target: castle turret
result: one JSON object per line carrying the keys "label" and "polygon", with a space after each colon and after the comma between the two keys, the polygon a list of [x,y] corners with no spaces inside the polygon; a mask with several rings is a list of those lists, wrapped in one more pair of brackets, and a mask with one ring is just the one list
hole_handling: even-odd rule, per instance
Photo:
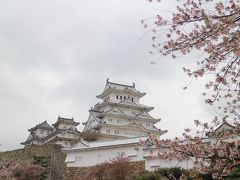
{"label": "castle turret", "polygon": [[75,122],[73,118],[64,118],[59,116],[57,120],[53,125],[53,127],[49,125],[46,121],[45,121],[28,130],[30,131],[30,135],[29,136],[25,142],[21,143],[22,144],[26,146],[33,145],[42,145],[48,143],[58,144],[64,147],[70,147],[78,142],[80,137],[80,133],[77,129],[76,126],[80,124],[77,122]]}
{"label": "castle turret", "polygon": [[52,133],[53,129],[54,128],[50,126],[47,122],[48,121],[45,121],[41,123],[28,130],[30,133],[26,141],[20,144],[25,145],[31,145],[33,144],[38,145],[42,145],[44,143],[44,139],[50,134]]}

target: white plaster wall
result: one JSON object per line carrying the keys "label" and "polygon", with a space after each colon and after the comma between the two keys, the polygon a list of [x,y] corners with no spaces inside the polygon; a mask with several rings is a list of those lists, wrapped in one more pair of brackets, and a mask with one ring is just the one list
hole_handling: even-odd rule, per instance
{"label": "white plaster wall", "polygon": [[[125,128],[126,129],[120,128],[122,129],[115,127],[103,127],[100,129],[100,133],[103,134],[116,135],[128,137],[137,137],[146,136],[147,134],[147,132],[143,132],[138,130],[136,130]],[[119,134],[115,134],[115,131],[119,131]],[[110,130],[110,133],[107,132],[107,130]]]}
{"label": "white plaster wall", "polygon": [[106,116],[102,119],[108,124],[117,125],[125,125],[130,122],[137,122],[135,123],[143,125],[146,129],[152,130],[155,130],[154,126],[153,128],[153,123],[148,121],[149,120],[142,120],[144,119],[138,120],[129,120],[124,118],[113,116]]}
{"label": "white plaster wall", "polygon": [[131,161],[138,161],[143,160],[142,154],[141,150],[135,150],[135,146],[139,148],[139,146],[135,145],[131,147],[123,147],[107,149],[95,150],[80,152],[69,152],[68,151],[65,163],[66,162],[68,167],[82,167],[93,166],[97,164],[102,163],[106,161],[121,155],[122,153],[125,157],[129,157]]}
{"label": "white plaster wall", "polygon": [[193,168],[193,162],[191,160],[187,160],[180,162],[179,161],[175,159],[176,160],[159,159],[153,159],[149,158],[151,159],[146,158],[145,163],[145,169],[149,171],[153,171],[158,168],[165,168],[180,167],[184,169],[189,169]]}
{"label": "white plaster wall", "polygon": [[75,126],[74,125],[66,124],[59,124],[58,127],[60,129],[71,129],[69,128],[75,129]]}
{"label": "white plaster wall", "polygon": [[42,138],[47,136],[51,131],[42,129],[38,129],[33,132],[39,137]]}
{"label": "white plaster wall", "polygon": [[[67,152],[67,156],[65,161],[68,167],[83,167],[94,166],[100,163],[101,163],[105,162],[122,154],[124,154],[125,157],[129,157],[131,161],[139,161],[144,160],[145,162],[145,169],[149,171],[153,171],[158,168],[166,168],[177,167],[181,167],[185,169],[189,169],[193,168],[193,162],[190,160],[188,160],[181,162],[175,159],[176,160],[168,160],[156,158],[150,158],[148,151],[144,150],[142,146],[140,145],[131,145],[133,146],[125,147],[109,148],[107,149],[93,150],[78,152]],[[159,151],[154,151],[153,154],[157,153]]]}
{"label": "white plaster wall", "polygon": [[[122,92],[123,93],[119,93],[113,92],[108,95],[109,99],[110,100],[114,102],[119,102],[123,100],[126,100],[123,98],[125,97],[126,99],[127,101],[127,99],[131,100],[131,98],[133,98],[133,102],[138,103],[139,103],[139,98],[131,94]],[[122,96],[122,99],[120,99],[120,96]],[[118,94],[118,98],[117,100],[117,96]]]}
{"label": "white plaster wall", "polygon": [[180,162],[176,159],[168,160],[170,159],[161,159],[158,157],[158,153],[161,153],[161,151],[157,149],[145,149],[143,152],[143,156],[146,157],[147,157],[145,161],[145,169],[151,171],[152,171],[158,168],[163,168],[180,167],[185,169],[189,169],[193,168],[193,164],[192,160],[185,160],[181,162]]}
{"label": "white plaster wall", "polygon": [[124,125],[130,121],[128,120],[120,117],[112,116],[106,116],[102,119],[108,124],[119,125]]}
{"label": "white plaster wall", "polygon": [[145,128],[153,130],[151,129],[154,129],[153,124],[154,123],[148,122],[143,122],[142,124]]}
{"label": "white plaster wall", "polygon": [[120,107],[117,107],[127,115],[131,116],[135,116],[137,114],[141,113],[141,110],[134,108],[130,108],[118,106]]}

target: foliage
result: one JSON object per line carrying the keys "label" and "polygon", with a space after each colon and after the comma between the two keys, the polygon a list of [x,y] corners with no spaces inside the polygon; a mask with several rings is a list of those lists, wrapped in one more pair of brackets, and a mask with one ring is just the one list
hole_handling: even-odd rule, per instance
{"label": "foliage", "polygon": [[175,167],[171,168],[160,168],[156,170],[153,172],[149,172],[146,174],[142,176],[137,177],[136,180],[158,180],[162,179],[175,180],[185,179],[188,180],[193,179],[190,177],[190,173],[186,170],[183,169],[179,167]]}
{"label": "foliage", "polygon": [[45,169],[42,167],[38,165],[28,164],[17,162],[13,162],[5,166],[2,166],[0,170],[0,180],[6,180],[4,179],[15,180],[30,180],[34,179],[36,180],[40,180],[41,175],[44,171]]}
{"label": "foliage", "polygon": [[128,158],[121,156],[119,156],[107,162],[102,163],[95,166],[88,172],[85,179],[94,180],[110,180],[114,179],[121,180],[126,180],[131,179],[135,168],[134,168],[133,164],[130,163]]}
{"label": "foliage", "polygon": [[96,141],[98,136],[96,133],[90,132],[82,132],[81,135],[82,138],[87,141]]}
{"label": "foliage", "polygon": [[106,175],[107,177],[106,173],[109,167],[109,163],[105,162],[105,163],[98,164],[95,166],[91,168],[86,177],[86,179],[90,179],[91,180],[91,179],[102,180],[106,179]]}
{"label": "foliage", "polygon": [[231,174],[226,178],[230,180],[231,179],[238,178],[239,180],[240,174],[240,167],[231,172]]}
{"label": "foliage", "polygon": [[44,172],[42,172],[40,176],[40,180],[44,180],[47,179],[47,175],[49,174],[50,158],[52,157],[48,156],[50,157],[40,156],[33,156],[33,162],[31,163],[38,165],[39,165],[44,168],[45,168]]}
{"label": "foliage", "polygon": [[160,175],[153,172],[150,172],[141,176],[136,177],[136,180],[160,180]]}
{"label": "foliage", "polygon": [[165,177],[170,180],[178,180],[182,177],[184,176],[185,177],[189,176],[188,171],[183,169],[179,167],[175,167],[171,168],[161,168],[155,171],[157,172],[154,173],[159,174],[163,177]]}
{"label": "foliage", "polygon": [[[220,179],[224,176],[228,176],[232,171],[239,167],[240,163],[240,144],[238,140],[232,140],[232,134],[228,131],[224,131],[220,133],[215,132],[214,129],[205,123],[201,123],[197,121],[196,123],[203,129],[197,132],[193,136],[188,128],[183,134],[185,140],[180,140],[178,137],[173,140],[155,140],[155,144],[159,150],[158,157],[165,159],[177,159],[180,161],[188,160],[191,159],[194,164],[194,169],[201,174],[207,174],[211,173],[214,179]],[[208,133],[209,137],[206,137],[205,133]]]}
{"label": "foliage", "polygon": [[[153,46],[156,51],[164,55],[171,55],[175,58],[178,53],[187,54],[195,50],[200,50],[203,58],[197,62],[198,68],[192,70],[188,68],[184,68],[184,71],[190,76],[197,78],[209,74],[215,74],[215,79],[206,84],[206,88],[214,92],[211,96],[206,99],[206,102],[210,104],[223,98],[228,99],[233,106],[230,111],[237,106],[240,100],[240,78],[239,80],[240,62],[240,0],[234,0],[224,1],[218,0],[179,0],[179,4],[169,20],[158,14],[154,22],[155,25],[152,30],[153,34]],[[166,39],[157,37],[163,33],[163,29],[166,35]],[[147,28],[147,22],[143,21],[143,22]]]}
{"label": "foliage", "polygon": [[[202,59],[197,62],[197,68],[183,68],[187,75],[195,79],[208,75],[212,75],[210,80],[206,85],[206,90],[203,94],[206,98],[206,103],[212,105],[217,103],[222,105],[217,108],[224,113],[213,119],[211,123],[203,123],[198,120],[194,120],[198,130],[194,134],[190,129],[186,128],[183,134],[183,139],[176,138],[173,140],[153,140],[159,149],[158,157],[170,159],[176,158],[180,161],[191,159],[194,163],[194,169],[198,172],[206,176],[211,175],[213,179],[221,179],[237,169],[240,165],[240,143],[237,137],[239,136],[240,82],[240,1],[236,0],[223,1],[219,0],[179,0],[175,11],[170,18],[166,18],[158,14],[154,20],[154,27],[149,26],[149,21],[142,21],[145,28],[151,28],[153,34],[152,38],[154,51],[165,56],[171,55],[174,58],[181,54],[185,55],[191,52],[200,51]],[[232,121],[235,125],[231,131],[227,130],[223,130],[219,132],[215,130],[218,125],[227,120]],[[165,34],[166,38],[162,38],[161,34]]]}

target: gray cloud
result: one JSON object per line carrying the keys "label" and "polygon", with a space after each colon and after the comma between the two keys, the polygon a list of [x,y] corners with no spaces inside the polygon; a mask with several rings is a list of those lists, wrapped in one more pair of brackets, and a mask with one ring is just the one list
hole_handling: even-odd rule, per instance
{"label": "gray cloud", "polygon": [[1,116],[0,137],[0,151],[12,149],[21,147],[20,142],[24,141],[28,135],[27,129],[47,119],[50,123],[54,123],[58,115],[72,117],[81,122],[86,121],[88,114],[88,109],[98,101],[95,96],[103,90],[107,78],[116,82],[128,84],[135,82],[138,89],[147,93],[142,102],[156,107],[152,115],[163,118],[157,127],[170,130],[166,137],[170,137],[181,134],[182,129],[187,126],[192,126],[192,120],[196,117],[208,118],[210,113],[207,109],[200,94],[202,90],[198,83],[194,83],[187,92],[181,89],[190,81],[180,68],[185,64],[191,65],[192,57],[181,57],[176,60],[171,60],[165,57],[161,57],[157,65],[151,65],[151,61],[157,60],[159,56],[155,56],[148,54],[151,44],[149,36],[143,36],[146,32],[139,20],[151,17],[158,13],[160,9],[170,8],[174,5],[168,2],[161,7],[155,4],[137,0],[129,1],[125,0],[117,1],[106,0],[102,1],[88,1],[44,0],[40,1],[24,0],[20,1],[14,0],[0,1],[0,80],[1,84],[0,93],[0,112]]}

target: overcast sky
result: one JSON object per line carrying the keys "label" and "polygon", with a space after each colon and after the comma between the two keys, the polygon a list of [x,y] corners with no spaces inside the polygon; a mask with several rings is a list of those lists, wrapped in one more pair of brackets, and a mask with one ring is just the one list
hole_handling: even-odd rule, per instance
{"label": "overcast sky", "polygon": [[[147,93],[140,103],[155,107],[151,115],[162,120],[156,127],[170,131],[163,138],[179,136],[185,127],[193,127],[193,119],[209,120],[212,116],[213,110],[204,104],[204,99],[201,94],[203,90],[203,81],[193,81],[187,91],[182,89],[191,81],[182,71],[183,65],[191,66],[197,57],[193,55],[178,58],[174,60],[167,57],[161,57],[157,65],[152,65],[150,61],[156,61],[158,57],[148,53],[151,49],[151,41],[140,21],[152,17],[163,10],[174,9],[174,5],[169,2],[160,5],[141,0],[84,0],[43,0],[39,1],[33,0],[6,0],[0,2],[0,113],[1,117],[0,132],[0,151],[10,150],[23,147],[19,144],[27,139],[29,133],[28,129],[45,120],[52,124],[56,121],[58,116],[69,117],[74,117],[75,121],[82,122],[86,121],[88,116],[88,110],[98,102],[96,96],[102,92],[107,78],[114,82],[128,84],[135,83],[137,89]],[[77,129],[82,130],[82,124]]]}

